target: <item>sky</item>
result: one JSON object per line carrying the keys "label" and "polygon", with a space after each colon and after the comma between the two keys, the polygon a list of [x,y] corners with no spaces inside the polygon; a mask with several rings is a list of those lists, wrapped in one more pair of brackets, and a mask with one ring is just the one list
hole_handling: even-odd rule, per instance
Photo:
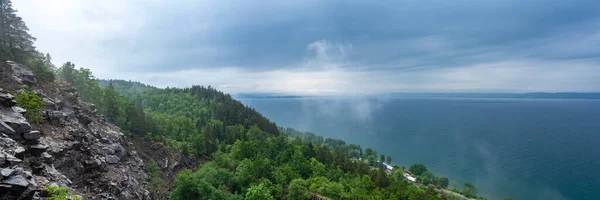
{"label": "sky", "polygon": [[220,0],[210,1],[186,0],[106,0],[100,1],[78,0],[14,0],[13,5],[26,22],[37,41],[38,50],[50,53],[56,66],[70,60],[78,66],[91,69],[98,78],[133,80],[161,87],[187,87],[193,85],[210,85],[229,93],[270,93],[300,95],[357,95],[407,92],[600,92],[600,0],[447,0],[405,0],[351,1],[326,0],[270,1],[265,0],[243,1]]}

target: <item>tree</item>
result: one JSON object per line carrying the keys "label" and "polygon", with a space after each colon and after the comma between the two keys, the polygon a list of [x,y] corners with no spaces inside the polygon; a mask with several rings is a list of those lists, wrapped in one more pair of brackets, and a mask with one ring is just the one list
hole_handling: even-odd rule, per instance
{"label": "tree", "polygon": [[60,80],[68,82],[73,84],[75,81],[75,72],[76,74],[75,64],[70,62],[65,62],[57,71],[57,75],[59,79]]}
{"label": "tree", "polygon": [[119,100],[120,98],[119,94],[112,85],[111,83],[109,86],[104,89],[103,99],[102,99],[104,106],[104,113],[108,120],[114,123],[119,122],[117,121],[121,115],[120,102]]}
{"label": "tree", "polygon": [[418,177],[419,181],[425,185],[434,184],[435,178],[435,177],[432,172],[426,171],[422,173],[421,176]]}
{"label": "tree", "polygon": [[386,162],[388,165],[392,165],[391,164],[392,159],[391,156],[388,155],[386,158]]}
{"label": "tree", "polygon": [[463,188],[460,193],[466,196],[466,197],[473,198],[477,197],[478,190],[472,183],[468,182],[466,182],[463,187]]}
{"label": "tree", "polygon": [[26,61],[28,57],[39,56],[33,45],[33,43],[37,39],[29,34],[29,30],[22,18],[17,15],[17,10],[12,8],[12,2],[9,0],[0,0],[0,44],[6,45],[11,52],[13,57],[17,62],[21,62]]}
{"label": "tree", "polygon": [[246,193],[245,198],[245,200],[274,200],[275,198],[271,195],[271,191],[263,184],[258,184],[260,185],[250,187]]}
{"label": "tree", "polygon": [[291,200],[304,200],[308,199],[309,193],[307,189],[308,184],[305,180],[301,179],[295,179],[290,182],[288,189],[288,199]]}
{"label": "tree", "polygon": [[440,184],[439,186],[443,188],[447,188],[449,184],[449,179],[446,177],[441,177],[440,180]]}
{"label": "tree", "polygon": [[48,64],[41,58],[35,57],[30,59],[26,61],[26,66],[30,68],[32,72],[40,83],[44,83],[53,82],[55,78],[55,75],[49,64]]}
{"label": "tree", "polygon": [[409,171],[410,172],[415,175],[418,176],[419,176],[425,172],[428,171],[426,167],[424,165],[420,164],[414,164],[410,166]]}

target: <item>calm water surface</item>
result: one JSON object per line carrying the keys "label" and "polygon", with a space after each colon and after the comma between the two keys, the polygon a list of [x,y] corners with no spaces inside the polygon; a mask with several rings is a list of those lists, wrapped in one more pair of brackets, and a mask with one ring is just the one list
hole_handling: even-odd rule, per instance
{"label": "calm water surface", "polygon": [[292,127],[305,131],[311,131],[323,136],[343,139],[350,143],[356,143],[364,147],[374,147],[381,153],[393,156],[392,164],[407,165],[421,162],[437,175],[442,175],[456,181],[459,186],[467,181],[472,182],[478,187],[481,193],[491,199],[502,199],[506,197],[512,197],[516,199],[556,199],[585,200],[600,199],[600,100],[537,100],[515,99],[417,99],[407,98],[385,99],[325,98],[304,98],[300,99],[278,99],[240,100],[246,104],[254,108],[281,126]]}

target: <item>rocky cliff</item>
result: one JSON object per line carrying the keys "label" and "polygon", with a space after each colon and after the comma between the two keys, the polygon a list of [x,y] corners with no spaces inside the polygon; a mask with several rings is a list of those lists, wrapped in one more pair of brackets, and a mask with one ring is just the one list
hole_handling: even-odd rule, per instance
{"label": "rocky cliff", "polygon": [[[149,192],[145,189],[148,183],[144,168],[144,163],[129,140],[118,127],[104,121],[97,115],[95,105],[80,101],[76,90],[67,84],[54,82],[42,85],[37,83],[35,76],[24,66],[10,61],[6,62],[0,61],[0,199],[45,199],[44,186],[52,185],[69,187],[71,191],[87,199],[150,199]],[[13,96],[24,91],[25,85],[41,97],[46,106],[42,110],[45,120],[38,124],[31,124],[23,117],[24,109],[16,107],[17,103]]]}

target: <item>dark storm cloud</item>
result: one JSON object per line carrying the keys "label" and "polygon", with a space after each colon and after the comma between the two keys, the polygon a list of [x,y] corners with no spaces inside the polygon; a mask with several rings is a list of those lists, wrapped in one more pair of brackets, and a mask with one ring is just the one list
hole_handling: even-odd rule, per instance
{"label": "dark storm cloud", "polygon": [[[600,48],[596,48],[600,43],[599,33],[600,21],[600,1],[460,1],[304,1],[292,3],[283,3],[275,1],[259,1],[245,2],[231,1],[211,2],[161,3],[144,11],[149,17],[146,25],[134,35],[108,40],[103,44],[123,55],[123,65],[133,65],[131,69],[176,70],[201,67],[226,67],[237,66],[255,69],[268,69],[294,66],[312,53],[305,50],[308,44],[320,40],[352,44],[353,48],[346,57],[350,63],[393,69],[398,68],[457,66],[501,60],[530,58],[541,59],[598,59]],[[133,54],[139,54],[141,59],[125,59]],[[157,62],[145,63],[148,59],[157,58]]]}
{"label": "dark storm cloud", "polygon": [[40,50],[51,53],[56,63],[74,61],[78,66],[91,68],[98,77],[130,79],[160,86],[186,87],[193,84],[212,85],[227,92],[268,92],[292,94],[333,95],[397,92],[560,92],[600,92],[600,7],[600,0],[585,0],[477,1],[473,0],[345,1],[265,1],[127,0],[84,1],[78,0],[64,0],[59,4],[45,1],[23,0],[14,3],[38,40],[36,44]]}

